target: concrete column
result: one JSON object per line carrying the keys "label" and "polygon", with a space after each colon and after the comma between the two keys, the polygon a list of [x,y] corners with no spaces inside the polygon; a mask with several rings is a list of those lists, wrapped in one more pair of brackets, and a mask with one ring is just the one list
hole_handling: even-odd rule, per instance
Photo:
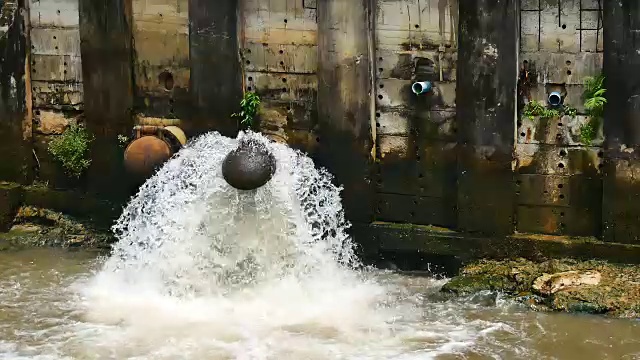
{"label": "concrete column", "polygon": [[133,102],[132,73],[131,2],[127,0],[79,0],[79,12],[84,99],[84,112],[87,129],[95,138],[91,148],[92,162],[87,179],[92,191],[107,195],[118,194],[127,195],[126,173],[123,166],[123,153],[118,141],[118,135],[127,135],[131,133],[133,125],[131,111]]}
{"label": "concrete column", "polygon": [[29,104],[31,95],[29,81],[29,74],[24,71],[28,55],[28,21],[26,1],[22,0],[8,0],[0,3],[0,133],[3,137],[0,141],[0,180],[27,182],[30,177],[32,156],[30,143],[31,139],[31,117]]}
{"label": "concrete column", "polygon": [[194,109],[192,118],[184,123],[185,132],[191,136],[214,130],[218,131],[227,136],[236,136],[238,129],[238,120],[230,116],[239,110],[239,103],[242,97],[242,77],[239,57],[238,36],[238,0],[190,0],[189,4],[190,30],[190,60],[191,64],[190,87]]}
{"label": "concrete column", "polygon": [[459,46],[456,100],[459,150],[458,159],[458,227],[464,231],[493,234],[508,234],[513,232],[513,219],[515,199],[515,185],[512,164],[514,143],[517,69],[517,41],[518,23],[517,0],[459,1]]}
{"label": "concrete column", "polygon": [[603,62],[607,103],[605,107],[604,129],[605,137],[605,152],[603,192],[603,240],[626,243],[636,243],[640,241],[640,74],[637,70],[640,65],[640,2],[633,0],[603,1],[604,49],[604,57]]}
{"label": "concrete column", "polygon": [[372,189],[369,179],[369,162],[372,145],[372,140],[370,123],[371,59],[369,54],[370,18],[370,2],[366,0],[324,0],[317,2],[318,32],[318,132],[317,163],[326,168],[334,175],[337,184],[344,186],[343,203],[347,217],[351,222],[370,223],[373,214]]}

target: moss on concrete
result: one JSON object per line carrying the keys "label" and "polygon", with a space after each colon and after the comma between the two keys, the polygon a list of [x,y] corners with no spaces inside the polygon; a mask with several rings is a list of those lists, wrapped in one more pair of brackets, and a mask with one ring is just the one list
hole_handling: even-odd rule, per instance
{"label": "moss on concrete", "polygon": [[[523,259],[501,261],[483,260],[472,263],[461,269],[459,276],[453,278],[442,287],[442,292],[460,295],[466,295],[485,290],[500,292],[515,300],[525,304],[535,310],[603,314],[616,317],[637,317],[640,312],[640,266],[614,264],[603,261],[550,260],[541,262],[535,262]],[[548,278],[550,274],[598,274],[599,282],[595,284],[574,284],[560,280],[559,287],[549,292],[542,291],[533,284],[538,279],[544,279],[543,275]]]}
{"label": "moss on concrete", "polygon": [[70,248],[108,248],[115,240],[112,234],[107,232],[98,230],[90,224],[60,213],[51,210],[28,206],[24,206],[19,209],[12,226],[8,232],[0,233],[0,250],[7,250],[21,248],[47,246]]}

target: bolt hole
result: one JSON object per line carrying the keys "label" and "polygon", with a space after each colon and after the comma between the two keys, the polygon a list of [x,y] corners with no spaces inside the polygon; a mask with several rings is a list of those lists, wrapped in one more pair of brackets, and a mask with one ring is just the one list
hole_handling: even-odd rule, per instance
{"label": "bolt hole", "polygon": [[284,54],[284,50],[279,50],[279,54]]}
{"label": "bolt hole", "polygon": [[560,199],[564,199],[565,197],[565,195],[564,194],[560,194],[559,197]]}
{"label": "bolt hole", "polygon": [[559,155],[562,157],[566,156],[567,154],[566,150],[562,149],[562,151],[561,149]]}
{"label": "bolt hole", "polygon": [[524,60],[523,62],[523,66],[524,64],[525,66],[528,65],[528,61],[526,60]]}
{"label": "bolt hole", "polygon": [[316,142],[320,142],[320,138],[318,137],[316,137]]}
{"label": "bolt hole", "polygon": [[55,50],[58,50],[60,48],[57,46],[55,46]]}
{"label": "bolt hole", "polygon": [[560,189],[564,188],[563,187],[563,184],[559,184],[556,186]]}
{"label": "bolt hole", "polygon": [[284,66],[284,61],[280,61],[280,65],[283,66]]}
{"label": "bolt hole", "polygon": [[172,90],[174,86],[174,79],[172,73],[167,71],[163,71],[163,72],[159,74],[158,79],[160,84],[164,86],[165,90]]}
{"label": "bolt hole", "polygon": [[285,24],[288,23],[288,19],[284,19],[284,22]]}
{"label": "bolt hole", "polygon": [[421,172],[419,175],[418,173],[418,178],[423,178],[424,176]]}
{"label": "bolt hole", "polygon": [[603,157],[603,151],[599,151],[597,154],[598,157],[601,158]]}
{"label": "bolt hole", "polygon": [[418,155],[416,155],[416,160],[420,161],[419,160],[422,158]]}
{"label": "bolt hole", "polygon": [[288,112],[289,111],[291,110],[291,106],[287,106],[286,108]]}
{"label": "bolt hole", "polygon": [[542,192],[545,194],[548,194],[548,191],[546,190]]}
{"label": "bolt hole", "polygon": [[558,123],[558,127],[562,127],[563,125],[563,123]]}
{"label": "bolt hole", "polygon": [[378,68],[379,72],[383,72],[383,68],[379,68],[379,70]]}
{"label": "bolt hole", "polygon": [[380,84],[379,87],[380,89],[384,88],[384,84]]}
{"label": "bolt hole", "polygon": [[379,100],[380,99],[383,99],[383,95],[378,95]]}
{"label": "bolt hole", "polygon": [[246,49],[246,53],[249,54],[251,54],[251,50],[250,49]]}
{"label": "bolt hole", "polygon": [[[63,65],[66,66],[67,66],[67,62],[64,62]],[[34,63],[35,65],[35,62]]]}
{"label": "bolt hole", "polygon": [[417,200],[413,200],[413,204],[416,205],[418,204],[418,201]]}
{"label": "bolt hole", "polygon": [[253,81],[253,78],[252,77],[248,77],[248,81],[251,81],[249,82]]}
{"label": "bolt hole", "polygon": [[287,79],[286,78],[282,78],[282,82],[285,83],[287,82]]}
{"label": "bolt hole", "polygon": [[56,40],[58,38],[55,36],[53,36],[53,39]]}
{"label": "bolt hole", "polygon": [[558,168],[562,169],[566,166],[564,164],[560,162],[557,166],[558,166]]}
{"label": "bolt hole", "polygon": [[564,229],[566,225],[563,223],[558,224],[560,225],[560,228]]}
{"label": "bolt hole", "polygon": [[414,217],[415,215],[416,214],[412,211],[409,213],[411,217]]}
{"label": "bolt hole", "polygon": [[379,61],[383,61],[383,58],[381,57],[378,58]]}
{"label": "bolt hole", "polygon": [[56,10],[56,12],[59,16],[61,13],[61,11],[60,10]]}
{"label": "bolt hole", "polygon": [[282,88],[282,92],[285,93],[288,91],[287,88]]}
{"label": "bolt hole", "polygon": [[40,111],[38,110],[37,109],[35,113],[38,117],[40,115]]}
{"label": "bolt hole", "polygon": [[516,180],[515,184],[518,186],[522,185],[521,184],[521,181],[520,180]]}
{"label": "bolt hole", "polygon": [[380,127],[380,123],[376,122],[376,127]]}
{"label": "bolt hole", "polygon": [[573,63],[569,60],[567,60],[566,63],[567,66],[569,66]]}
{"label": "bolt hole", "polygon": [[248,60],[246,60],[246,64],[249,65],[252,63]]}
{"label": "bolt hole", "polygon": [[560,212],[560,216],[563,217],[565,216],[565,213],[564,212]]}
{"label": "bolt hole", "polygon": [[420,28],[420,25],[419,24],[415,24],[415,28],[418,29]]}
{"label": "bolt hole", "polygon": [[566,24],[562,24],[561,28],[562,26],[562,29],[566,29],[567,25],[566,27]]}
{"label": "bolt hole", "polygon": [[376,116],[378,119],[381,115],[381,113],[377,112],[376,115]]}
{"label": "bolt hole", "polygon": [[598,165],[598,169],[601,169],[605,166],[603,165],[605,164],[601,163],[599,164]]}
{"label": "bolt hole", "polygon": [[523,132],[521,133],[520,134],[521,137],[525,137],[526,134]]}
{"label": "bolt hole", "polygon": [[252,87],[248,86],[250,87],[247,87],[247,91],[251,92],[252,91]]}
{"label": "bolt hole", "polygon": [[571,70],[567,70],[566,74],[567,72],[567,75],[571,75],[572,74]]}

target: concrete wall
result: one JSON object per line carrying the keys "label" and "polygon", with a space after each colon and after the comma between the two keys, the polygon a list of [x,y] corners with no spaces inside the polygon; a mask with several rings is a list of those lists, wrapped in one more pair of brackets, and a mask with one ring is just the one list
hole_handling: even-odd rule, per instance
{"label": "concrete wall", "polygon": [[[310,153],[320,165],[328,168],[344,188],[344,206],[351,221],[366,226],[372,222],[433,225],[461,232],[494,235],[521,233],[601,237],[608,241],[636,243],[640,240],[638,164],[635,148],[640,142],[637,120],[635,16],[640,12],[633,1],[562,0],[437,1],[401,0],[219,0],[116,0],[5,0],[0,19],[0,135],[0,178],[16,182],[44,181],[55,187],[80,186],[102,197],[128,193],[117,136],[129,133],[135,123],[178,123],[191,137],[214,129],[232,137],[238,130],[238,120],[232,117],[244,91],[255,91],[263,100],[258,127],[264,134]],[[93,165],[80,183],[70,183],[45,149],[48,142],[74,121],[84,121],[96,138],[92,151]],[[587,121],[580,97],[585,77],[603,73],[607,78],[609,105],[596,139],[589,144],[580,142],[580,127]],[[528,100],[544,101],[551,90],[566,92],[565,103],[576,108],[579,115],[554,119],[533,119],[519,115]],[[417,96],[410,91],[413,81],[432,81],[433,92]]]}
{"label": "concrete wall", "polygon": [[260,114],[260,129],[275,140],[284,141],[307,151],[312,151],[316,143],[313,131],[317,123],[317,96],[318,82],[317,71],[318,45],[316,1],[305,0],[273,1],[248,0],[241,2],[241,26],[240,30],[241,52],[244,76],[243,84],[246,91],[254,91],[261,97],[263,104]]}
{"label": "concrete wall", "polygon": [[581,128],[589,119],[584,113],[582,94],[585,77],[602,74],[603,44],[602,8],[597,0],[538,1],[520,0],[520,32],[519,71],[528,73],[528,79],[519,81],[519,99],[521,108],[525,101],[541,101],[546,103],[550,91],[560,91],[565,94],[564,104],[576,108],[579,115],[544,119],[519,116],[515,152],[517,179],[516,231],[523,232],[574,235],[600,235],[602,210],[602,182],[601,171],[603,156],[602,146],[604,138],[600,122],[597,137],[589,144],[582,143],[580,139]]}
{"label": "concrete wall", "polygon": [[[375,28],[376,92],[376,118],[377,186],[376,219],[382,221],[398,221],[419,224],[454,227],[457,222],[455,209],[457,185],[456,153],[457,149],[456,94],[457,39],[458,23],[458,5],[456,0],[435,2],[378,0],[376,4]],[[433,85],[433,93],[426,95],[414,95],[410,88],[415,81],[430,81]]]}

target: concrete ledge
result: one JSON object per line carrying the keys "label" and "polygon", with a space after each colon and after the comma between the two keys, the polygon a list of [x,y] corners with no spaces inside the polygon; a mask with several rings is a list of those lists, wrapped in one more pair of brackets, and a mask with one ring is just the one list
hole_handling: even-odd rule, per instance
{"label": "concrete ledge", "polygon": [[594,238],[554,236],[531,234],[520,234],[498,237],[481,237],[440,228],[425,226],[377,222],[366,225],[354,224],[353,229],[354,238],[361,246],[364,253],[370,254],[380,251],[416,251],[438,255],[454,256],[465,262],[482,258],[497,259],[524,258],[536,261],[554,258],[597,259],[605,260],[616,263],[640,264],[640,246],[634,245],[602,242]]}

